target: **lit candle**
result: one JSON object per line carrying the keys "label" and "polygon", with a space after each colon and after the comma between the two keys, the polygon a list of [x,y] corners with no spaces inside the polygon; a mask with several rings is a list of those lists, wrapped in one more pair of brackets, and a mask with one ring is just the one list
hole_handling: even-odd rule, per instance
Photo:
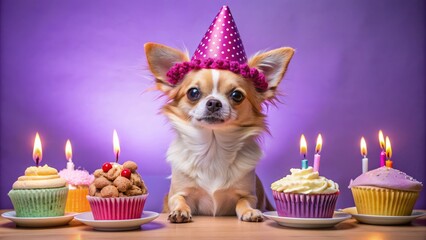
{"label": "lit candle", "polygon": [[322,137],[320,133],[317,138],[316,146],[315,150],[316,154],[314,156],[314,171],[319,172],[320,164],[320,154],[319,154],[321,150],[322,146]]}
{"label": "lit candle", "polygon": [[306,140],[304,135],[302,134],[300,141],[300,151],[301,155],[303,155],[302,165],[302,169],[307,169],[308,167],[308,160],[306,159],[307,149],[307,145]]}
{"label": "lit candle", "polygon": [[379,134],[379,141],[381,150],[380,157],[380,167],[385,166],[386,157],[385,148],[385,142],[383,134],[383,133],[380,129]]}
{"label": "lit candle", "polygon": [[35,162],[36,163],[36,167],[38,167],[42,159],[42,146],[40,138],[38,133],[37,131],[35,138],[33,152],[33,159]]}
{"label": "lit candle", "polygon": [[389,137],[386,137],[386,159],[387,157],[386,163],[386,167],[391,168],[393,167],[393,162],[391,161],[392,153],[391,143]]}
{"label": "lit candle", "polygon": [[70,170],[74,170],[74,165],[72,161],[72,148],[70,140],[68,139],[66,143],[65,150],[65,155],[68,162],[67,163],[67,169]]}
{"label": "lit candle", "polygon": [[120,147],[119,140],[116,130],[114,130],[113,133],[113,149],[115,157],[115,162],[118,163],[119,153],[120,155]]}
{"label": "lit candle", "polygon": [[361,155],[363,156],[362,163],[362,173],[366,173],[368,170],[368,158],[366,157],[367,155],[367,149],[366,142],[364,138],[365,137],[362,137],[360,143]]}

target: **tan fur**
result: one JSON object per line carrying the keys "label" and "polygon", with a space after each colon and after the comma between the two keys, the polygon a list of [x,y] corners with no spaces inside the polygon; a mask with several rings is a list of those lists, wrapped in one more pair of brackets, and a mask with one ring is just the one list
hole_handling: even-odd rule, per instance
{"label": "tan fur", "polygon": [[[249,60],[249,66],[257,68],[264,73],[269,84],[268,90],[262,93],[257,92],[250,79],[245,79],[231,71],[204,69],[190,71],[178,85],[172,86],[167,82],[166,73],[174,63],[188,61],[188,57],[183,52],[163,45],[152,43],[146,43],[145,49],[150,69],[156,79],[157,88],[165,93],[168,98],[167,103],[163,106],[162,111],[169,119],[177,134],[176,139],[171,145],[167,154],[167,159],[171,165],[172,171],[170,190],[164,201],[164,211],[169,213],[169,221],[177,223],[188,222],[192,220],[192,215],[237,215],[242,221],[262,221],[263,217],[261,211],[272,210],[272,206],[266,197],[263,187],[255,172],[255,166],[261,157],[262,153],[257,141],[260,134],[267,130],[265,123],[265,116],[262,112],[263,102],[274,100],[278,84],[284,75],[294,51],[292,48],[282,48],[258,54]],[[211,99],[219,100],[223,105],[218,113],[222,122],[211,123],[204,119],[206,112],[206,103]],[[197,88],[201,93],[201,98],[195,101],[188,98],[187,93],[190,88]],[[245,96],[244,101],[236,102],[230,97],[232,92],[238,90]]]}
{"label": "tan fur", "polygon": [[268,90],[262,94],[266,100],[270,100],[274,99],[276,94],[277,88],[279,84],[282,80],[287,69],[289,63],[294,54],[294,49],[288,47],[280,48],[266,52],[260,53],[249,59],[248,64],[251,67],[255,67],[262,71],[269,80],[268,83]]}

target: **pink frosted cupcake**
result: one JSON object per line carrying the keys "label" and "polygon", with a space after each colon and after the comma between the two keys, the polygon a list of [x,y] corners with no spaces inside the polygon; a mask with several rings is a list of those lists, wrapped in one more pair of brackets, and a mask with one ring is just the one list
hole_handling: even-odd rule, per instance
{"label": "pink frosted cupcake", "polygon": [[90,211],[90,206],[86,196],[88,195],[89,190],[89,186],[94,180],[94,176],[90,174],[84,170],[64,169],[59,172],[60,177],[66,180],[69,189],[68,194],[65,210],[67,212],[83,212]]}
{"label": "pink frosted cupcake", "polygon": [[137,164],[132,161],[127,161],[122,165],[115,163],[105,163],[102,168],[95,171],[94,173],[95,179],[89,188],[89,194],[87,197],[95,220],[114,220],[133,219],[141,217],[147,196],[148,196],[147,189],[140,175],[136,172],[137,168]]}
{"label": "pink frosted cupcake", "polygon": [[422,183],[407,175],[407,174],[396,169],[384,166],[364,173],[351,182],[349,186],[352,192],[357,210],[358,214],[391,216],[406,216],[411,215],[413,209],[423,187]]}
{"label": "pink frosted cupcake", "polygon": [[278,215],[283,217],[306,218],[332,218],[339,193],[339,188],[338,184],[319,175],[319,172],[314,172],[312,167],[308,167],[307,169],[290,169],[291,174],[271,184],[271,187],[276,205]]}

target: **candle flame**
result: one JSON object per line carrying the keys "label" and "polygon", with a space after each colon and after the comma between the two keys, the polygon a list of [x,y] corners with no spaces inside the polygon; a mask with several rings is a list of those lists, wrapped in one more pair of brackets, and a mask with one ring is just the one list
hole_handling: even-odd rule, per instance
{"label": "candle flame", "polygon": [[33,155],[33,159],[36,163],[37,167],[40,162],[41,162],[42,158],[42,146],[39,134],[37,131],[34,142]]}
{"label": "candle flame", "polygon": [[319,134],[317,138],[316,147],[315,151],[317,152],[315,153],[320,153],[320,152],[322,148],[322,142],[323,142],[321,134]]}
{"label": "candle flame", "polygon": [[386,156],[388,160],[390,160],[392,156],[392,152],[391,143],[389,137],[386,137]]}
{"label": "candle flame", "polygon": [[120,153],[120,148],[119,139],[116,131],[114,128],[113,135],[113,149],[116,160],[116,162],[118,161],[118,157]]}
{"label": "candle flame", "polygon": [[65,154],[66,158],[68,161],[72,161],[72,148],[70,140],[68,139],[66,143],[65,150]]}
{"label": "candle flame", "polygon": [[367,154],[367,147],[366,142],[364,138],[365,137],[362,137],[360,143],[361,155],[365,157]]}
{"label": "candle flame", "polygon": [[385,150],[385,142],[382,130],[379,130],[379,135],[378,133],[380,146],[382,150]]}
{"label": "candle flame", "polygon": [[307,145],[306,140],[304,135],[302,133],[300,141],[300,152],[302,155],[306,155],[307,153]]}

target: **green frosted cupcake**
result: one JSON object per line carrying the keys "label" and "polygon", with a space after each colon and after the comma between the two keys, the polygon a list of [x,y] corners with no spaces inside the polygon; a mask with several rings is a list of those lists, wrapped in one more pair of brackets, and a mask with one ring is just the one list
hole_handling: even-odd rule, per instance
{"label": "green frosted cupcake", "polygon": [[57,170],[46,165],[42,167],[30,167],[26,169],[25,176],[21,176],[13,185],[13,189],[8,194],[13,204],[17,217],[47,217],[60,216],[64,215],[66,202],[68,191],[68,187],[66,187],[66,181],[59,177]]}

